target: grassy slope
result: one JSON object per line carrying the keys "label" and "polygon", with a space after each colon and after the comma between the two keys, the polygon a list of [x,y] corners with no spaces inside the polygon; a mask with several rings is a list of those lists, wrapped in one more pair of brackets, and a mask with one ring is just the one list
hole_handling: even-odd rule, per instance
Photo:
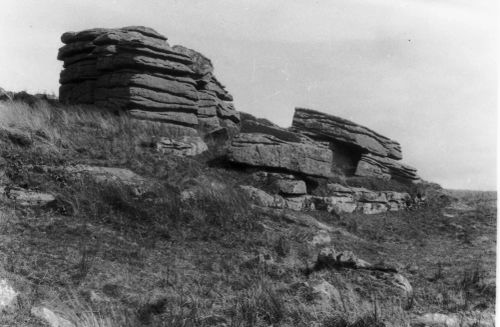
{"label": "grassy slope", "polygon": [[[456,217],[442,215],[443,209],[436,205],[414,211],[365,216],[355,214],[338,217],[313,212],[317,219],[348,232],[332,233],[332,245],[341,250],[351,250],[367,261],[375,263],[380,261],[397,266],[413,285],[416,295],[413,307],[408,312],[392,299],[391,290],[383,287],[366,272],[349,270],[326,270],[305,274],[319,250],[307,242],[318,232],[314,228],[288,223],[281,212],[264,212],[250,208],[234,187],[243,177],[240,173],[206,167],[202,159],[165,159],[139,144],[149,144],[154,138],[171,133],[158,125],[151,125],[76,107],[59,110],[47,106],[34,109],[19,104],[0,109],[1,127],[26,132],[35,142],[30,146],[15,145],[8,137],[3,137],[0,148],[5,159],[3,166],[12,182],[30,188],[49,191],[58,195],[59,208],[39,210],[16,208],[11,204],[0,202],[0,277],[7,277],[21,293],[17,312],[0,316],[0,326],[39,326],[39,321],[29,315],[30,306],[44,302],[85,326],[114,326],[146,324],[154,326],[216,326],[224,322],[231,326],[312,326],[342,326],[331,317],[340,316],[352,322],[371,314],[378,305],[378,316],[396,326],[402,326],[413,313],[438,312],[467,312],[492,310],[494,303],[494,275],[496,216],[496,194],[467,195],[460,201],[468,201],[473,210],[456,212]],[[40,165],[68,165],[73,163],[83,163],[127,167],[155,181],[154,202],[131,197],[124,185],[113,185],[105,188],[85,179],[75,182],[63,174],[47,174],[36,169]],[[304,282],[327,280],[341,291],[342,305],[333,305],[325,311],[315,305],[315,296]],[[179,191],[194,184],[201,190],[201,199],[187,205],[179,201]],[[252,264],[247,261],[259,254],[271,254],[275,262]],[[225,185],[219,192],[208,184],[207,180]]]}

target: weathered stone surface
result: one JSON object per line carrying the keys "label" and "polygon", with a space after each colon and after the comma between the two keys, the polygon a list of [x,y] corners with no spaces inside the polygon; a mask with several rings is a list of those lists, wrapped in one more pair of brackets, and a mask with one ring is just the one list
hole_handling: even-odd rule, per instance
{"label": "weathered stone surface", "polygon": [[4,197],[9,200],[14,202],[17,205],[28,207],[36,207],[45,206],[55,201],[55,197],[51,194],[47,193],[33,191],[17,187],[14,188],[0,187],[0,196]]}
{"label": "weathered stone surface", "polygon": [[287,208],[286,202],[282,196],[276,195],[272,195],[264,191],[254,187],[245,185],[239,186],[245,194],[256,204],[261,206],[273,208]]}
{"label": "weathered stone surface", "polygon": [[313,246],[323,246],[327,245],[331,243],[332,239],[329,232],[324,230],[320,230],[314,235],[309,243],[310,244]]}
{"label": "weathered stone surface", "polygon": [[400,144],[365,127],[344,119],[338,117],[313,110],[301,108],[296,108],[293,120],[292,127],[297,130],[315,139],[342,142],[358,147],[364,151],[376,154],[380,156],[398,159],[402,159]]}
{"label": "weathered stone surface", "polygon": [[326,177],[331,176],[331,168],[332,152],[327,148],[318,143],[305,139],[307,138],[299,139],[303,142],[294,142],[286,141],[272,135],[257,133],[243,133],[234,139],[230,148],[228,156],[230,161],[251,166],[271,168],[277,168],[292,172],[315,176]]}
{"label": "weathered stone surface", "polygon": [[128,111],[132,117],[139,119],[169,123],[190,127],[196,127],[198,124],[198,119],[194,113],[173,112],[165,111],[155,112],[137,109],[132,109]]}
{"label": "weathered stone surface", "polygon": [[[106,32],[110,31],[110,29],[104,28],[95,28],[77,32],[68,32],[64,33],[61,37],[61,41],[66,44],[81,41],[91,41]],[[154,38],[165,41],[167,40],[164,36],[158,33],[154,30],[150,28],[141,26],[128,26],[119,29],[125,31],[132,31],[137,32],[146,36]]]}
{"label": "weathered stone surface", "polygon": [[213,76],[213,66],[211,61],[206,57],[200,53],[196,51],[180,45],[175,45],[172,49],[185,55],[190,58],[191,58],[191,62],[190,67],[196,75],[196,80],[197,80],[205,84],[209,83]]}
{"label": "weathered stone surface", "polygon": [[164,92],[152,90],[140,87],[115,87],[113,88],[96,88],[95,93],[95,100],[96,104],[102,103],[105,104],[109,103],[107,107],[127,109],[141,108],[147,111],[163,111],[184,113],[185,112],[190,112],[196,115],[197,111],[195,102],[184,97]]}
{"label": "weathered stone surface", "polygon": [[355,187],[351,188],[353,192],[354,199],[361,202],[371,202],[386,203],[388,202],[386,194],[383,192],[376,192],[363,188],[353,188]]}
{"label": "weathered stone surface", "polygon": [[178,138],[170,138],[164,137],[159,140],[156,144],[156,149],[160,152],[166,154],[180,156],[195,156],[200,154],[208,150],[207,144],[199,137],[185,136]]}
{"label": "weathered stone surface", "polygon": [[286,204],[285,208],[290,209],[296,211],[306,211],[313,210],[315,209],[314,204],[311,200],[313,196],[307,195],[302,195],[298,196],[289,196],[285,197]]}
{"label": "weathered stone surface", "polygon": [[[396,211],[401,210],[407,207],[407,202],[411,199],[409,194],[404,192],[386,191],[376,192],[363,188],[349,187],[334,183],[326,185],[331,198],[327,203],[327,210],[331,211],[333,208],[337,213],[342,212],[353,212],[354,210],[358,210],[366,214],[375,214],[389,211]],[[321,198],[316,198],[316,201],[323,201],[329,197]],[[355,208],[352,209],[353,202]],[[316,207],[322,207],[317,204]]]}
{"label": "weathered stone surface", "polygon": [[419,178],[416,173],[416,169],[407,165],[402,164],[395,160],[370,154],[362,155],[357,167],[355,174],[358,176],[367,176],[378,177],[384,179],[389,179],[392,177],[409,180],[418,180]]}
{"label": "weathered stone surface", "polygon": [[307,193],[307,190],[305,182],[301,180],[287,179],[279,179],[274,182],[274,184],[281,194],[288,195],[303,195]]}
{"label": "weathered stone surface", "polygon": [[185,79],[172,77],[165,77],[166,75],[157,76],[153,75],[131,71],[118,71],[105,74],[101,74],[96,82],[96,86],[105,88],[120,87],[140,87],[154,91],[167,93],[173,95],[186,98],[192,101],[193,105],[198,99],[198,93],[195,87],[189,79]]}
{"label": "weathered stone surface", "polygon": [[331,196],[323,197],[315,196],[310,199],[314,205],[314,209],[322,211],[334,212],[338,214],[341,213],[351,213],[355,211],[358,207],[358,203],[354,199],[352,196]]}
{"label": "weathered stone surface", "polygon": [[42,320],[51,327],[75,327],[75,325],[68,320],[64,318],[55,313],[51,310],[45,307],[41,306],[32,307],[31,312],[32,315]]}
{"label": "weathered stone surface", "polygon": [[343,301],[342,296],[337,288],[328,282],[324,280],[310,282],[313,295],[313,299],[314,303],[322,312],[329,313],[331,312],[333,306],[342,306]]}
{"label": "weathered stone surface", "polygon": [[171,61],[167,59],[151,57],[144,55],[139,55],[131,53],[118,53],[112,56],[100,57],[97,58],[96,67],[99,71],[108,71],[124,69],[130,69],[150,71],[168,74],[172,73],[173,74],[188,75],[193,72],[184,64]]}
{"label": "weathered stone surface", "polygon": [[494,315],[490,314],[477,314],[478,317],[469,317],[464,315],[454,314],[427,313],[422,315],[414,317],[412,320],[411,325],[413,327],[491,327],[495,326],[495,320]]}

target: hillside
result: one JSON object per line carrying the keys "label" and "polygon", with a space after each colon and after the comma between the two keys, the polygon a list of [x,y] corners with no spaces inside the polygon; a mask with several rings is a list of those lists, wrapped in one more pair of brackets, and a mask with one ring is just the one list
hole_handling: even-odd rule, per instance
{"label": "hillside", "polygon": [[[238,185],[260,185],[252,180],[255,169],[219,165],[215,149],[193,157],[166,155],[150,146],[153,141],[169,132],[157,123],[139,121],[88,106],[65,106],[40,100],[33,107],[21,102],[5,102],[0,106],[3,198],[1,203],[0,238],[1,278],[17,293],[17,298],[2,310],[1,326],[39,326],[43,323],[32,308],[44,307],[79,326],[404,326],[428,319],[427,313],[445,314],[451,319],[468,321],[467,326],[485,326],[494,309],[495,293],[495,264],[496,194],[432,190],[427,201],[410,210],[390,211],[366,215],[361,212],[300,211],[254,205]],[[333,246],[336,252],[353,251],[347,260],[328,261],[328,249]],[[359,178],[344,179],[344,183],[361,183]],[[368,179],[362,183],[374,185],[375,181]],[[412,285],[412,292],[404,283],[405,279]],[[103,167],[121,168],[107,171]]]}
{"label": "hillside", "polygon": [[417,168],[405,164],[400,142],[352,121],[310,108],[295,108],[291,126],[285,128],[235,109],[232,95],[216,77],[211,60],[195,50],[180,45],[170,46],[165,36],[148,27],[130,26],[116,29],[98,28],[62,34],[58,58],[63,62],[58,96],[0,91],[0,326],[100,327],[125,326],[319,326],[327,327],[400,326],[494,326],[496,233],[496,192],[446,190],[419,177]]}

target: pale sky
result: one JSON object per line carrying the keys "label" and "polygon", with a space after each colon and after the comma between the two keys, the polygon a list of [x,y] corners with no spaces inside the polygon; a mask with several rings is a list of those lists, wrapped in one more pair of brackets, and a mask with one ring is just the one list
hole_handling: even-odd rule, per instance
{"label": "pale sky", "polygon": [[423,178],[449,188],[496,190],[497,68],[496,63],[498,34],[496,1],[434,0],[340,0],[332,1],[290,0],[268,1],[247,0],[139,1],[2,0],[0,15],[0,86],[7,90],[58,93],[58,79],[62,64],[56,60],[61,33],[97,27],[150,26],[166,36],[170,45],[181,44],[201,52],[213,61],[216,75],[234,97],[236,109],[269,119],[284,127],[290,126],[295,106],[307,107],[343,117],[364,125],[400,142],[403,150],[403,162],[416,167]]}

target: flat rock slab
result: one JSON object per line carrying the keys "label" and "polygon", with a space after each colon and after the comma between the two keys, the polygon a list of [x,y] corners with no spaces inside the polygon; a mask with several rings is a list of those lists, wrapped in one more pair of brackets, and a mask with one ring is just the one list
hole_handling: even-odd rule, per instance
{"label": "flat rock slab", "polygon": [[292,142],[284,140],[272,135],[259,133],[242,133],[234,139],[229,149],[228,157],[231,162],[242,164],[250,166],[272,168],[280,168],[284,170],[313,176],[328,177],[332,175],[331,168],[333,155],[330,149],[316,142]]}

